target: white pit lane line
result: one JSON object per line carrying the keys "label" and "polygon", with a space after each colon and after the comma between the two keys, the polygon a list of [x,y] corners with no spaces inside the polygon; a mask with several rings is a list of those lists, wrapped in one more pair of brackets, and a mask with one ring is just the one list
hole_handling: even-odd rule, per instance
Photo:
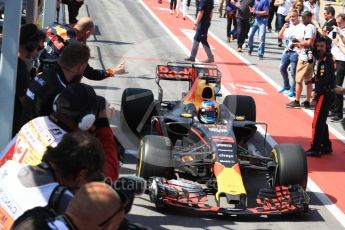
{"label": "white pit lane line", "polygon": [[[309,176],[308,178],[308,184],[307,188],[315,194],[315,195],[334,217],[338,220],[341,225],[345,228],[345,215],[323,192]],[[232,48],[228,46],[219,38],[211,32],[209,30],[209,34],[218,42],[225,48],[247,65],[266,81],[278,90],[279,89],[279,85],[271,79],[266,74],[256,67],[254,66],[246,59],[239,54]],[[190,50],[168,29],[165,25],[151,10],[142,0],[138,0],[139,2],[156,21],[164,30],[176,43],[188,56],[190,54]],[[329,127],[330,131],[340,140],[345,144],[345,136],[341,134],[333,128]],[[273,148],[277,143],[267,132],[267,141]],[[258,132],[263,135],[266,131],[260,126],[258,126]],[[229,95],[231,94],[222,84],[222,91]],[[312,111],[307,111],[303,109],[309,116],[313,117]],[[192,21],[195,21],[191,16],[187,15]]]}

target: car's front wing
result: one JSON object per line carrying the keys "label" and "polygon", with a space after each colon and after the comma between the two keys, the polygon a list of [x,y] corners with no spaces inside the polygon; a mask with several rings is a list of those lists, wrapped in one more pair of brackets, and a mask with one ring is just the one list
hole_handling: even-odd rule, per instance
{"label": "car's front wing", "polygon": [[218,207],[219,206],[213,206],[206,203],[208,200],[207,193],[200,185],[196,185],[188,182],[177,180],[166,180],[160,177],[151,177],[149,183],[149,192],[150,200],[160,208],[168,206],[176,207],[194,211],[208,212],[226,215],[275,215],[293,213],[302,213],[308,211],[309,198],[304,189],[298,185],[292,185],[287,187],[283,186],[272,188],[268,188],[260,189],[256,199],[257,203],[257,207],[242,209]]}

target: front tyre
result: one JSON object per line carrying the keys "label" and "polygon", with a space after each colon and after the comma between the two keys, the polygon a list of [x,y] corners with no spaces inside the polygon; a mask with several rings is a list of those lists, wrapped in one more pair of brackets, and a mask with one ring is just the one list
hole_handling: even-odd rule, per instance
{"label": "front tyre", "polygon": [[307,165],[307,161],[305,152],[300,145],[294,144],[280,144],[276,145],[272,151],[272,157],[275,162],[277,166],[276,171],[273,175],[273,186],[284,186],[295,185],[297,184],[302,186],[305,190],[307,186],[308,174]]}
{"label": "front tyre", "polygon": [[138,156],[137,169],[137,176],[142,177],[147,180],[151,177],[155,176],[156,177],[164,177],[167,179],[171,179],[173,175],[172,150],[172,144],[169,138],[167,137],[151,135],[147,135],[141,140],[140,145]]}

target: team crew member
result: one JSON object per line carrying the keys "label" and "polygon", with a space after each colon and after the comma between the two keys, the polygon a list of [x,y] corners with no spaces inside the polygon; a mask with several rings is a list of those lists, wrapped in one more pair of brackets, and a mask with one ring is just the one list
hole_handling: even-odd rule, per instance
{"label": "team crew member", "polygon": [[28,69],[28,67],[24,61],[33,59],[43,47],[43,43],[46,36],[44,32],[38,29],[38,27],[34,24],[26,24],[21,27],[20,34],[19,45],[18,62],[17,71],[16,88],[14,109],[14,113],[12,131],[12,136],[14,136],[25,123],[22,120],[22,114],[25,98],[25,94],[27,90],[31,78]]}
{"label": "team crew member", "polygon": [[90,229],[94,230],[97,229],[101,230],[102,229],[133,229],[131,228],[120,228],[120,224],[124,219],[124,211],[126,204],[128,201],[123,194],[121,195],[107,184],[100,182],[90,182],[81,187],[70,202],[65,213],[59,215],[47,207],[37,207],[26,211],[23,215],[18,218],[12,227],[13,230],[27,230],[70,229],[81,229],[85,230]]}
{"label": "team crew member", "polygon": [[316,40],[317,60],[317,64],[315,65],[316,71],[315,76],[311,80],[306,82],[306,84],[315,83],[315,89],[314,98],[316,101],[316,105],[315,109],[313,122],[312,127],[312,133],[311,148],[306,152],[308,156],[312,156],[319,157],[323,154],[332,153],[332,146],[331,142],[329,138],[328,126],[326,122],[329,111],[332,103],[335,97],[335,65],[334,61],[330,52],[330,42],[328,42],[327,38],[322,37]]}
{"label": "team crew member", "polygon": [[[92,87],[81,83],[69,84],[54,100],[54,111],[48,116],[38,117],[30,121],[22,127],[17,136],[13,141],[9,151],[0,162],[0,166],[7,160],[13,160],[23,164],[36,165],[40,163],[45,150],[47,146],[55,147],[61,140],[65,133],[72,133],[78,131],[86,131],[93,132],[102,144],[105,154],[104,175],[114,180],[118,179],[119,171],[119,162],[117,149],[117,145],[114,139],[112,130],[109,125],[106,112],[103,105],[98,105],[97,97]],[[96,117],[96,113],[99,108],[102,109]]]}
{"label": "team crew member", "polygon": [[37,166],[22,165],[17,162],[9,160],[0,169],[0,173],[1,177],[0,184],[1,197],[0,202],[0,214],[1,218],[0,223],[3,229],[9,229],[13,222],[15,220],[27,210],[39,206],[44,206],[48,205],[58,213],[63,214],[74,193],[84,184],[91,181],[99,180],[103,177],[102,170],[104,163],[104,154],[101,145],[97,139],[84,132],[78,132],[71,135],[65,134],[62,140],[55,148],[48,147],[43,157],[42,163]]}
{"label": "team crew member", "polygon": [[[74,44],[79,42],[84,43],[90,37],[94,30],[94,24],[92,20],[88,17],[82,17],[76,24],[72,25],[63,25],[56,23],[54,23],[48,27],[46,34],[47,34],[47,40],[46,38],[44,49],[38,58],[43,66],[49,66],[43,68],[49,68],[50,65],[55,64],[65,48],[69,44]],[[116,74],[120,74],[124,72],[124,64],[122,63],[114,68],[110,68],[105,71],[103,70],[96,70],[88,65],[83,74],[87,78],[93,80],[102,80],[108,77],[113,76]]]}
{"label": "team crew member", "polygon": [[53,102],[56,96],[68,85],[72,83],[80,82],[82,78],[90,56],[90,50],[85,44],[77,43],[66,47],[57,64],[57,65],[37,76],[31,81],[25,97],[25,103],[23,111],[23,120],[25,123],[37,117],[50,115],[53,111]]}
{"label": "team crew member", "polygon": [[211,63],[214,62],[214,57],[212,53],[208,42],[207,39],[208,30],[211,24],[212,14],[213,16],[214,1],[212,0],[200,0],[197,7],[198,11],[196,21],[194,25],[193,29],[196,29],[196,32],[194,38],[192,50],[190,56],[184,60],[194,62],[198,51],[199,45],[200,41],[201,42],[206,53],[208,57],[209,58],[203,62],[207,63]]}

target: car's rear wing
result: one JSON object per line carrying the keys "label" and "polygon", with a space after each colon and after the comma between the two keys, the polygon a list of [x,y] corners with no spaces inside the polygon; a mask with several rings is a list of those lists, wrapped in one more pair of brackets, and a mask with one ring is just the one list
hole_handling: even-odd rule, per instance
{"label": "car's rear wing", "polygon": [[156,70],[156,78],[157,84],[161,80],[170,80],[185,81],[189,81],[191,86],[196,78],[205,79],[210,83],[215,83],[220,82],[221,78],[221,73],[218,69],[216,65],[209,64],[205,64],[176,62],[169,62],[165,65],[157,65]]}
{"label": "car's rear wing", "polygon": [[186,81],[190,82],[189,83],[189,88],[190,90],[194,82],[197,78],[206,80],[207,83],[214,83],[220,85],[221,83],[221,73],[216,65],[209,64],[195,63],[171,62],[169,62],[165,65],[157,65],[156,70],[156,82],[159,88],[159,96],[158,101],[162,102],[163,91],[159,83],[161,79],[162,80]]}

